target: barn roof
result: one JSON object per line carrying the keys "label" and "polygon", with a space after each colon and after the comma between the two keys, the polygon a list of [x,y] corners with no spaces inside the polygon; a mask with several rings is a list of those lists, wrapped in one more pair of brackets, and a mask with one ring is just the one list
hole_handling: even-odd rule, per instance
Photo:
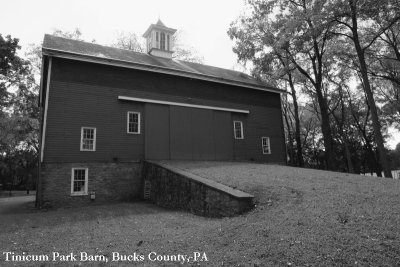
{"label": "barn roof", "polygon": [[45,56],[51,56],[67,58],[78,60],[137,69],[164,73],[177,76],[180,76],[220,83],[235,85],[255,89],[281,93],[285,91],[267,85],[251,76],[240,72],[211,66],[179,60],[163,58],[128,50],[111,47],[80,41],[45,34],[42,51]]}

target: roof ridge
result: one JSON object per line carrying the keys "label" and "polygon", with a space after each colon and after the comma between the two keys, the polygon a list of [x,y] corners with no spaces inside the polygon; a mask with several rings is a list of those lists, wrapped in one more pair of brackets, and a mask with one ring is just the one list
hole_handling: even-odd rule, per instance
{"label": "roof ridge", "polygon": [[187,63],[199,65],[209,67],[216,68],[224,70],[227,70],[241,74],[244,74],[250,77],[251,77],[255,78],[254,77],[244,72],[231,69],[225,68],[220,67],[206,64],[194,62],[182,60],[176,60],[179,61]]}
{"label": "roof ridge", "polygon": [[45,36],[47,35],[52,37],[59,38],[72,41],[85,43],[87,44],[109,48],[121,50],[130,52],[143,55],[149,55],[146,53],[140,52],[128,49],[116,47],[108,45],[101,44],[89,42],[84,40],[79,40],[65,37],[53,35],[51,34],[45,34]]}
{"label": "roof ridge", "polygon": [[104,59],[108,61],[120,62],[123,64],[133,64],[139,68],[157,69],[161,72],[186,77],[192,75],[197,76],[198,80],[207,77],[216,82],[222,82],[227,81],[238,86],[247,86],[254,89],[261,88],[275,92],[283,92],[283,90],[279,89],[251,76],[246,73],[230,69],[192,62],[183,60],[162,58],[150,55],[146,53],[105,45],[48,34],[45,34],[42,48],[44,53],[47,52],[53,53],[53,55],[60,55],[67,54],[84,57],[90,57],[97,60],[100,64]]}

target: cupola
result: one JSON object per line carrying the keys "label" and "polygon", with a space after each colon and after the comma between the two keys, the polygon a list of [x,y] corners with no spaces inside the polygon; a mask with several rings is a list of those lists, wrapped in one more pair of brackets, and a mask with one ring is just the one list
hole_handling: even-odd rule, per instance
{"label": "cupola", "polygon": [[172,59],[173,51],[173,40],[172,36],[176,31],[176,29],[169,28],[165,26],[163,22],[159,18],[156,24],[151,24],[143,35],[144,38],[146,38],[146,49],[148,54],[155,56]]}

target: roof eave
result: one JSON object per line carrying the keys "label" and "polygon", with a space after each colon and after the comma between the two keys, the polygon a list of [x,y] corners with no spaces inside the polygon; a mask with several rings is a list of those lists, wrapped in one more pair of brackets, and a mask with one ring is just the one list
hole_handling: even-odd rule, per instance
{"label": "roof eave", "polygon": [[148,36],[152,29],[156,29],[165,31],[173,35],[177,30],[172,28],[167,27],[154,24],[151,24],[142,36],[142,37],[146,38]]}
{"label": "roof eave", "polygon": [[43,55],[52,56],[63,58],[83,61],[87,62],[96,63],[115,66],[149,71],[172,75],[179,76],[208,81],[238,86],[258,90],[271,92],[276,93],[286,93],[286,91],[277,88],[264,86],[260,85],[251,84],[239,81],[227,79],[219,77],[186,71],[175,69],[168,68],[146,64],[108,58],[104,58],[88,55],[66,51],[43,47],[42,46],[42,51]]}

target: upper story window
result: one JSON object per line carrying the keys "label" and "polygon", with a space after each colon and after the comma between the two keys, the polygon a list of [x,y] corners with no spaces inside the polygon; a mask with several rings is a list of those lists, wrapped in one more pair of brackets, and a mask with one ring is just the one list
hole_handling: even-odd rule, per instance
{"label": "upper story window", "polygon": [[161,50],[165,50],[165,33],[161,32],[160,35],[160,48]]}
{"label": "upper story window", "polygon": [[71,181],[71,195],[87,195],[88,193],[88,168],[72,168]]}
{"label": "upper story window", "polygon": [[140,113],[138,112],[128,112],[127,115],[127,133],[138,134],[140,134]]}
{"label": "upper story window", "polygon": [[82,127],[81,130],[81,139],[80,150],[83,151],[95,151],[96,149],[96,128],[86,127]]}
{"label": "upper story window", "polygon": [[270,138],[268,137],[262,137],[262,150],[263,154],[271,154],[270,143]]}
{"label": "upper story window", "polygon": [[234,135],[235,139],[242,139],[244,138],[243,131],[243,125],[242,121],[234,121]]}

